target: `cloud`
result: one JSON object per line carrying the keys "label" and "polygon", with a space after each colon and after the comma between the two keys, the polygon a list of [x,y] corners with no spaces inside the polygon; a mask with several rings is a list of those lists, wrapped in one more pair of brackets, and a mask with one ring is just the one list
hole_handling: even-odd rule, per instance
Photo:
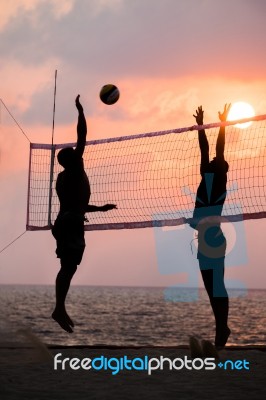
{"label": "cloud", "polygon": [[[14,0],[10,0],[1,6],[2,10],[0,17],[0,31],[4,30],[8,24],[12,23],[12,21],[17,19],[20,15],[26,13],[32,17],[36,14],[39,6],[43,3],[47,7],[51,7],[53,14],[56,19],[59,19],[71,11],[75,0]],[[35,20],[32,18],[32,22]]]}
{"label": "cloud", "polygon": [[38,0],[25,0],[19,1],[15,0],[11,0],[7,2],[5,2],[5,5],[1,5],[0,24],[0,31],[3,31],[10,22],[12,19],[16,18],[18,14],[22,11],[26,11],[28,12],[32,10],[36,7]]}
{"label": "cloud", "polygon": [[[252,8],[250,2],[237,0],[230,3],[230,7],[222,7],[219,1],[212,2],[188,0],[184,1],[166,0],[164,2],[151,0],[141,1],[118,0],[112,1],[75,1],[59,2],[45,0],[38,2],[29,2],[27,7],[17,9],[14,17],[5,25],[0,46],[1,54],[10,59],[15,59],[25,65],[37,66],[51,58],[59,58],[62,64],[79,71],[93,75],[110,75],[117,78],[140,77],[157,77],[163,74],[169,76],[187,76],[192,74],[249,78],[249,79],[264,75],[265,54],[261,49],[265,47],[264,22],[263,17],[258,13],[257,5],[263,6],[261,2],[255,2]],[[259,47],[253,43],[260,43]]]}
{"label": "cloud", "polygon": [[[263,91],[266,85],[259,83],[262,89],[258,89],[259,76],[264,77],[265,54],[253,43],[260,43],[265,48],[264,21],[257,9],[264,6],[259,0],[253,2],[236,0],[230,3],[230,7],[222,7],[219,1],[199,0],[176,1],[172,0],[159,1],[103,0],[64,1],[48,0],[23,0],[15,5],[13,15],[7,18],[1,33],[0,50],[2,55],[0,67],[2,86],[2,97],[23,124],[43,124],[49,127],[52,119],[54,72],[58,68],[58,84],[56,108],[56,124],[63,125],[76,123],[76,113],[73,107],[73,99],[80,92],[88,116],[97,120],[97,128],[101,118],[103,125],[122,122],[132,126],[137,123],[138,127],[130,131],[154,129],[154,125],[170,127],[177,120],[185,124],[191,117],[191,110],[213,95],[217,101],[207,102],[210,115],[217,115],[216,107],[220,107],[219,98],[223,101],[233,100],[235,93],[248,101],[247,94],[256,83],[256,93]],[[122,92],[119,102],[112,107],[103,106],[99,100],[99,89],[105,83],[116,83]],[[265,96],[260,95],[260,110],[265,102]]]}

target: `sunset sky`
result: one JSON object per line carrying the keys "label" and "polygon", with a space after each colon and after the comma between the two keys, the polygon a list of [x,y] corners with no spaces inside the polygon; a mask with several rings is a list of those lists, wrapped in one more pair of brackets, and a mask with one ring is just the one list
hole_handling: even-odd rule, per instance
{"label": "sunset sky", "polygon": [[[229,102],[244,101],[252,105],[256,114],[266,114],[266,45],[265,26],[266,4],[264,0],[131,0],[1,0],[0,25],[0,97],[33,143],[51,143],[54,73],[58,70],[55,124],[55,143],[75,142],[77,114],[74,103],[76,95],[80,94],[88,125],[88,140],[170,129],[194,124],[193,112],[201,104],[205,111],[205,123],[216,122],[224,104]],[[189,259],[171,273],[158,267],[158,238],[152,229],[128,231],[86,232],[87,249],[83,261],[73,281],[73,284],[167,286],[189,281],[185,267]],[[0,117],[0,173],[1,185],[0,208],[0,250],[25,230],[29,143],[1,105]],[[53,284],[59,264],[54,254],[55,244],[50,232],[29,232],[0,255],[0,283],[22,283]],[[227,278],[239,280],[248,288],[266,288],[265,257],[263,252],[266,220],[245,221],[245,246],[247,254],[246,262],[226,270]],[[115,83],[120,89],[120,100],[114,106],[106,106],[99,100],[99,90],[105,83]]]}

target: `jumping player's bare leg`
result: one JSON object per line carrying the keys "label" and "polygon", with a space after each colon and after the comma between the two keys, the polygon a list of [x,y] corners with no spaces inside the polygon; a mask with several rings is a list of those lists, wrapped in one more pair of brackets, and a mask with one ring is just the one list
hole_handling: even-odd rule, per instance
{"label": "jumping player's bare leg", "polygon": [[56,305],[54,310],[52,314],[52,318],[61,326],[61,328],[70,333],[74,332],[72,328],[74,326],[73,322],[67,313],[65,307],[65,301],[70,285],[72,279],[77,269],[76,265],[70,263],[69,261],[61,260],[61,268],[57,276],[56,281]]}

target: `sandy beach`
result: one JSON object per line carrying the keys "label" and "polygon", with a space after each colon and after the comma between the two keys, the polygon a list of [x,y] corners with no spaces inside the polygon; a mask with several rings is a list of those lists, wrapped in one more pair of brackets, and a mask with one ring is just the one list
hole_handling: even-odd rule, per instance
{"label": "sandy beach", "polygon": [[[146,370],[123,370],[114,375],[111,370],[74,370],[66,366],[66,370],[54,369],[54,358],[56,354],[61,353],[60,358],[88,358],[92,359],[96,357],[117,358],[126,356],[130,359],[139,358],[147,356],[155,358],[166,357],[172,360],[178,358],[190,357],[190,352],[188,346],[180,346],[176,348],[149,348],[87,347],[57,347],[49,346],[50,358],[45,349],[14,346],[3,345],[0,349],[0,396],[1,400],[34,399],[118,399],[212,399],[263,399],[266,393],[265,371],[266,365],[266,347],[230,347],[220,352],[220,360],[223,364],[227,360],[232,360],[226,369],[217,367],[213,370],[189,370],[185,368],[181,370],[170,370],[166,366],[163,370],[154,370],[149,376]],[[246,369],[242,364],[246,359]],[[240,360],[243,362],[237,364],[236,360]]]}

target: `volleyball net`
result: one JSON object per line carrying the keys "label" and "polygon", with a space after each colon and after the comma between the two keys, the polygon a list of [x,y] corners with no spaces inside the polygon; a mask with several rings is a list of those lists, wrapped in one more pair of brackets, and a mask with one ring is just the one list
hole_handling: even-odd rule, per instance
{"label": "volleyball net", "polygon": [[[215,156],[215,147],[220,125],[226,125],[225,158],[229,164],[227,195],[223,210],[224,217],[229,221],[234,221],[253,218],[265,218],[266,212],[266,114],[252,118],[205,125],[201,127],[197,125],[185,128],[91,141],[87,142],[83,158],[85,169],[90,181],[91,189],[90,204],[99,205],[114,203],[118,208],[107,212],[87,213],[89,222],[85,224],[85,230],[96,230],[137,228],[180,225],[188,222],[192,218],[197,188],[201,179],[200,172],[200,153],[197,130],[204,128],[209,142],[210,152],[210,159]],[[60,149],[70,146],[75,147],[76,143],[50,145],[31,143],[30,148],[27,214],[27,230],[43,230],[50,229],[59,211],[59,203],[55,188],[57,176],[62,169],[57,160],[57,154]],[[248,121],[250,126],[243,128]]]}

